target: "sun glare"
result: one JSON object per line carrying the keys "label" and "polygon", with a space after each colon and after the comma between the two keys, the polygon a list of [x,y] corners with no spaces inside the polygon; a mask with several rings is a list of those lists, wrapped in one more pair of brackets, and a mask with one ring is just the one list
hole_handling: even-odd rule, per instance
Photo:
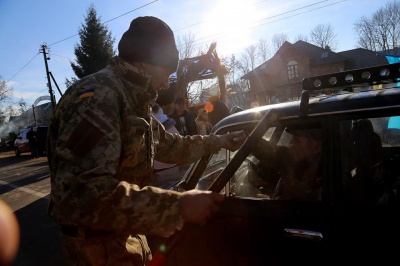
{"label": "sun glare", "polygon": [[205,16],[205,22],[203,30],[205,36],[210,36],[210,39],[217,41],[219,48],[224,47],[224,53],[233,53],[237,50],[240,50],[251,44],[252,40],[250,38],[250,29],[251,27],[257,19],[257,15],[258,13],[255,6],[247,1],[239,1],[223,0],[221,1],[216,1],[216,3]]}

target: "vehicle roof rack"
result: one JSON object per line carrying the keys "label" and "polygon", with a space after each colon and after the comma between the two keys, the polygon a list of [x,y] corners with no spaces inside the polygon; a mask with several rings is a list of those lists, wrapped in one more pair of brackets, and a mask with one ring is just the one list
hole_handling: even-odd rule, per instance
{"label": "vehicle roof rack", "polygon": [[390,64],[358,69],[311,77],[305,78],[303,79],[302,84],[303,91],[301,96],[300,111],[301,116],[307,116],[308,112],[308,107],[310,92],[325,90],[344,90],[353,91],[354,88],[359,87],[368,87],[376,85],[391,84],[396,83],[400,81],[400,63],[393,64]]}

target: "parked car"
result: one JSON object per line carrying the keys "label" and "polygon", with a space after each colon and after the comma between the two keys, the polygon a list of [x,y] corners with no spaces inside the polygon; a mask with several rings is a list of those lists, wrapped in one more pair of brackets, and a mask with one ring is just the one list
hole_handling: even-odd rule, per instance
{"label": "parked car", "polygon": [[[156,248],[162,243],[167,243],[168,256],[165,265],[343,265],[379,262],[378,265],[385,265],[392,261],[398,261],[398,243],[400,235],[400,190],[400,90],[398,82],[400,77],[400,63],[306,78],[303,82],[302,100],[258,107],[230,115],[214,126],[213,133],[219,134],[243,130],[247,133],[248,139],[237,152],[223,150],[214,155],[204,157],[191,166],[180,183],[172,189],[182,191],[193,189],[212,190],[225,194],[226,198],[217,214],[203,226],[185,225],[182,230],[169,239],[149,239]],[[293,149],[297,142],[310,141],[317,138],[317,142],[307,142],[312,160],[296,162],[296,153]]]}
{"label": "parked car", "polygon": [[[21,153],[26,153],[31,152],[29,144],[29,140],[27,138],[27,134],[31,128],[27,128],[22,130],[18,133],[16,140],[14,142],[15,155],[20,157]],[[46,151],[46,140],[47,136],[48,126],[35,126],[33,131],[36,131],[38,135],[37,140],[38,138],[38,152],[39,156],[43,156],[43,155]]]}

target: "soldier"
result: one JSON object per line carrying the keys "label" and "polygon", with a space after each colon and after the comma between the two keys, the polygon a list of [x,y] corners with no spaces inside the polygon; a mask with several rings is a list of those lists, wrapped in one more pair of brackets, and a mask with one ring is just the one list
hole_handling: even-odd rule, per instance
{"label": "soldier", "polygon": [[162,125],[151,116],[151,106],[155,101],[159,90],[168,87],[168,77],[176,70],[178,62],[178,54],[173,33],[167,24],[155,17],[138,17],[132,21],[129,28],[123,35],[118,45],[119,55],[114,57],[105,68],[82,79],[69,87],[59,102],[49,127],[47,153],[51,175],[51,188],[49,208],[49,214],[60,226],[60,238],[68,265],[145,265],[152,257],[144,234],[151,234],[168,237],[181,228],[185,223],[204,224],[218,208],[224,197],[222,194],[195,190],[179,193],[150,186],[154,159],[167,163],[188,164],[207,154],[217,153],[221,148],[237,150],[246,138],[244,133],[202,136],[183,136],[168,133]]}

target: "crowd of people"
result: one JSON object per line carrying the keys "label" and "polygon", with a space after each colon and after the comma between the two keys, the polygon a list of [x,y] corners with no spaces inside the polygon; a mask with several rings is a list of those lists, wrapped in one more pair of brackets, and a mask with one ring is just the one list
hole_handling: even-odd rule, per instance
{"label": "crowd of people", "polygon": [[[191,111],[187,109],[188,104],[184,98],[179,97],[174,100],[174,108],[172,112],[168,115],[163,115],[175,121],[174,125],[177,131],[177,133],[183,136],[190,135],[207,135],[211,133],[212,127],[216,125],[220,121],[231,114],[239,112],[245,110],[239,106],[233,106],[230,111],[226,104],[219,100],[219,97],[210,97],[209,102],[202,107],[197,110],[197,114],[196,118]],[[156,108],[163,112],[162,107],[157,104]]]}

